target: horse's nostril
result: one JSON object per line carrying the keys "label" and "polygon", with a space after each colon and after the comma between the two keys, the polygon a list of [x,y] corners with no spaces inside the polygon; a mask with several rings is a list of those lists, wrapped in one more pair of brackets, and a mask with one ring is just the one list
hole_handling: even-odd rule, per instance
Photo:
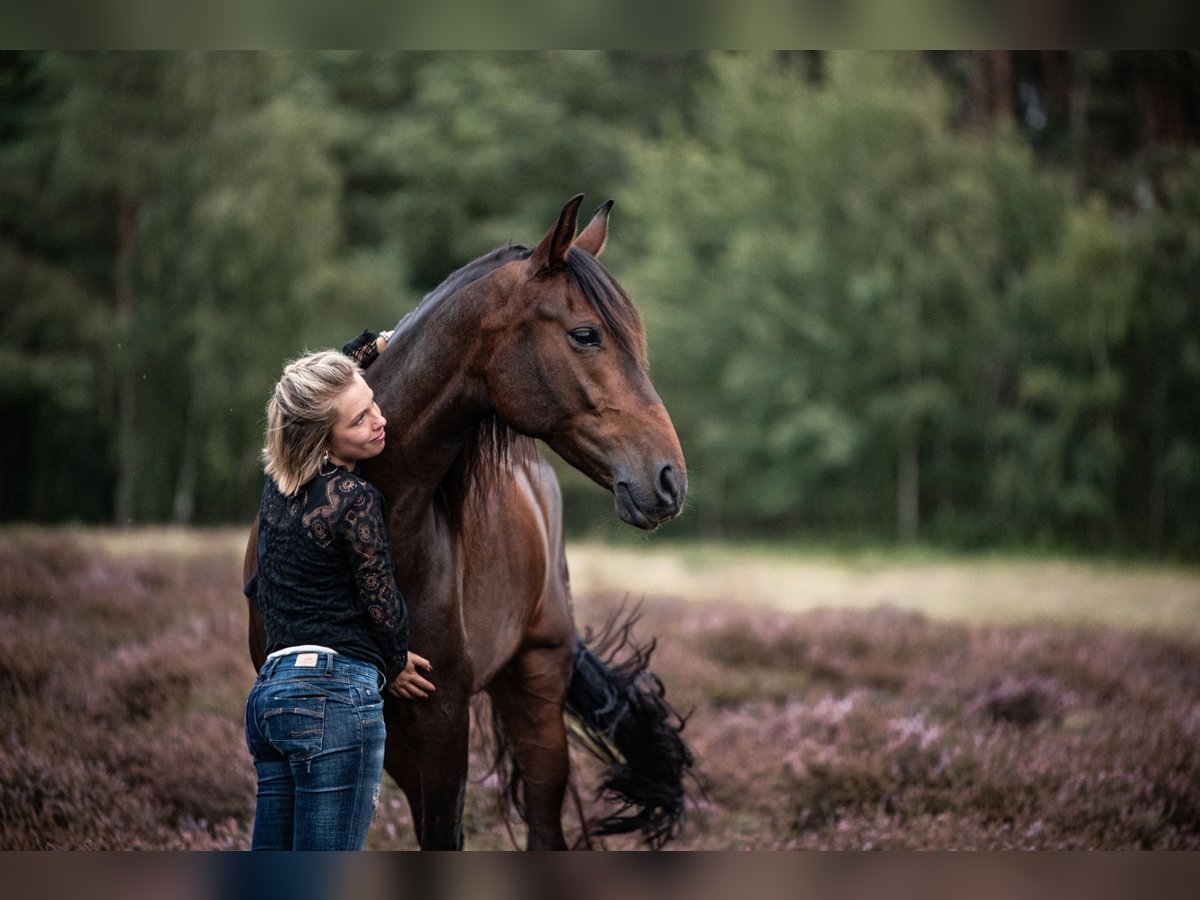
{"label": "horse's nostril", "polygon": [[676,474],[670,463],[665,463],[660,466],[657,479],[657,491],[660,500],[667,504],[673,505],[678,502],[679,489]]}

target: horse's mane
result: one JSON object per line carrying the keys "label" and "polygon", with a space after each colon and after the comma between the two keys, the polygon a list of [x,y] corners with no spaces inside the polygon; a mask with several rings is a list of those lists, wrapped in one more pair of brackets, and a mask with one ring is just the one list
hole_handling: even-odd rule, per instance
{"label": "horse's mane", "polygon": [[[530,462],[537,458],[535,441],[508,426],[493,413],[482,419],[437,490],[452,521],[458,524],[463,501],[473,491],[488,492],[504,481],[515,464]],[[564,262],[567,277],[598,313],[619,348],[642,366],[646,366],[646,338],[640,314],[626,293],[611,275],[592,255],[571,247]],[[520,245],[506,245],[490,252],[456,270],[425,296],[414,310],[402,319],[396,328],[413,327],[426,312],[442,303],[453,302],[456,295],[467,286],[511,261],[529,256],[532,250]]]}

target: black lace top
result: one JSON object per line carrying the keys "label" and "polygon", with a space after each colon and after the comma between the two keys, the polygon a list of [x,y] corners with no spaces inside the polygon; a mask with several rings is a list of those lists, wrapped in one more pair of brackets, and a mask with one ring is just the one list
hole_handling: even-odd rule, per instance
{"label": "black lace top", "polygon": [[258,571],[244,591],[256,603],[266,626],[267,652],[305,643],[322,645],[379,667],[389,682],[406,667],[408,639],[407,609],[395,582],[381,493],[372,484],[344,468],[338,466],[317,475],[292,498],[285,498],[268,475],[263,491],[257,542]]}

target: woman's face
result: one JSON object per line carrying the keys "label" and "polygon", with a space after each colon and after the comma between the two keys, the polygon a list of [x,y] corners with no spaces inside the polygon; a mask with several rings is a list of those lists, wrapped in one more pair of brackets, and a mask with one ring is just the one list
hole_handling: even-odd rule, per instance
{"label": "woman's face", "polygon": [[386,420],[374,400],[373,391],[357,373],[353,383],[344,390],[337,401],[338,418],[332,429],[332,439],[329,455],[330,462],[353,470],[358,461],[377,456],[384,449]]}

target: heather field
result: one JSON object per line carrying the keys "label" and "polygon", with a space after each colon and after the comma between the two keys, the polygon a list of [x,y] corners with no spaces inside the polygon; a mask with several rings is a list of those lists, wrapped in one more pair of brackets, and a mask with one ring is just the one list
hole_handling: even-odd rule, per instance
{"label": "heather field", "polygon": [[[690,714],[686,731],[699,759],[691,817],[675,848],[1200,848],[1200,570],[1036,559],[833,553],[650,544],[625,548],[580,543],[569,550],[579,621],[596,626],[626,602],[642,602],[637,636],[659,638],[654,665],[676,707]],[[241,848],[248,845],[254,774],[242,740],[242,701],[254,675],[246,657],[239,579],[243,531],[120,531],[8,529],[0,551],[0,848]],[[465,822],[469,849],[511,848],[511,829],[500,817],[482,736],[475,743]],[[369,844],[376,850],[413,847],[405,803],[388,778]],[[577,794],[585,809],[592,804],[588,761],[580,759]],[[608,840],[608,848],[634,847],[633,841]]]}

